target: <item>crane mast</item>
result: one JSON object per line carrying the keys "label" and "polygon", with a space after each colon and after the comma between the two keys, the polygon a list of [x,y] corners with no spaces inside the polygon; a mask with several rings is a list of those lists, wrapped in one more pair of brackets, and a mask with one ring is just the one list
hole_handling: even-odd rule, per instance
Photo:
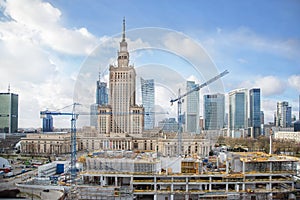
{"label": "crane mast", "polygon": [[81,105],[78,103],[74,103],[70,106],[72,106],[72,112],[63,112],[51,111],[45,110],[47,111],[41,111],[40,114],[42,118],[47,115],[58,115],[71,116],[71,171],[70,169],[71,175],[71,180],[73,184],[75,184],[76,174],[76,121],[78,117],[79,114],[75,112],[75,109],[76,105]]}
{"label": "crane mast", "polygon": [[181,156],[182,152],[182,118],[181,114],[183,99],[186,96],[196,91],[198,91],[202,88],[205,87],[210,84],[224,76],[229,73],[226,69],[225,71],[203,83],[200,85],[181,95],[180,92],[180,88],[178,91],[178,97],[170,100],[172,106],[173,104],[173,103],[177,101],[178,107],[178,145],[178,155]]}

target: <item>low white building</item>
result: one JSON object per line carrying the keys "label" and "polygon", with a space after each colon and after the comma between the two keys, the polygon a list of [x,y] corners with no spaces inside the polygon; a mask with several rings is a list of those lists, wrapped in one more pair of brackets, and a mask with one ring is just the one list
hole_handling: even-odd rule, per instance
{"label": "low white building", "polygon": [[300,142],[300,132],[284,131],[276,131],[274,134],[274,138],[276,139],[291,140],[298,142]]}
{"label": "low white building", "polygon": [[68,171],[69,165],[69,161],[56,161],[42,165],[38,167],[38,177],[49,177],[55,175],[57,171],[57,165],[59,164],[63,164],[64,170],[64,172]]}

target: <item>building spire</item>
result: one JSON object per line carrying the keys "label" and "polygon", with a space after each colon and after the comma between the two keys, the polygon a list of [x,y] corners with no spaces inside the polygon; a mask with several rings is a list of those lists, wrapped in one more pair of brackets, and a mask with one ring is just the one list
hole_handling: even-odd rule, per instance
{"label": "building spire", "polygon": [[8,89],[8,93],[10,93],[10,84],[9,82]]}
{"label": "building spire", "polygon": [[122,41],[123,43],[125,40],[125,16],[123,19],[123,28]]}

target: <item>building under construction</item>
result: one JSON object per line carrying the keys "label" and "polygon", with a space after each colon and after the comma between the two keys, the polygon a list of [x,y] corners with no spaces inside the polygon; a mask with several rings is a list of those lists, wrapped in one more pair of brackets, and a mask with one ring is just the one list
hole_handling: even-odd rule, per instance
{"label": "building under construction", "polygon": [[86,158],[86,170],[80,174],[82,182],[77,184],[77,199],[154,199],[156,200],[197,199],[295,199],[295,183],[292,176],[296,174],[296,165],[299,159],[293,157],[285,156],[271,155],[259,152],[231,153],[233,152],[223,153],[218,156],[211,156],[205,159],[200,159],[196,156],[187,158],[175,157],[157,157],[155,152],[136,153],[131,151],[101,151],[93,154]]}

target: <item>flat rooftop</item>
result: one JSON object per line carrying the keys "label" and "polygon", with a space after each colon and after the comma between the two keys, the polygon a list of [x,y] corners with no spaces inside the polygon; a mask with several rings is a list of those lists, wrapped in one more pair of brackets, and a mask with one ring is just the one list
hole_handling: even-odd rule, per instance
{"label": "flat rooftop", "polygon": [[240,156],[240,160],[246,162],[296,162],[300,161],[300,159],[299,158],[290,156],[273,154],[269,154],[262,152],[235,152],[234,151],[233,156],[236,155]]}

